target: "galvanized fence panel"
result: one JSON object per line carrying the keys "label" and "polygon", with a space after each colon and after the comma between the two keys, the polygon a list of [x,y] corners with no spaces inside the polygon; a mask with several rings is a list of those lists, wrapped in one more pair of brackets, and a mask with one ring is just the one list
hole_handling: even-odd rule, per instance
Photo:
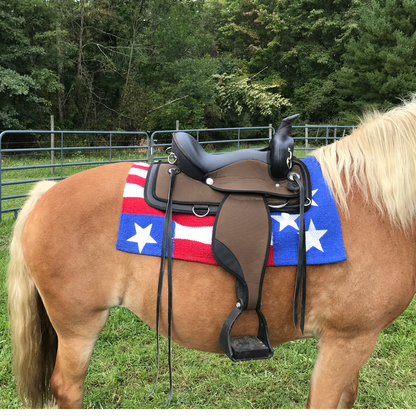
{"label": "galvanized fence panel", "polygon": [[[1,219],[1,214],[8,212],[14,212],[16,217],[18,211],[21,207],[15,207],[3,208],[3,201],[27,197],[27,193],[4,195],[3,187],[7,187],[37,182],[44,180],[61,180],[67,177],[64,173],[64,168],[73,166],[102,165],[124,161],[149,161],[149,136],[147,132],[125,132],[103,131],[76,131],[24,130],[9,130],[0,133],[0,221]],[[52,143],[56,136],[60,137],[60,146],[30,148],[6,149],[2,147],[3,138],[7,135],[23,135],[32,134],[53,136]],[[3,167],[3,157],[6,155],[16,155],[29,154],[34,155],[47,152],[51,155],[51,163],[36,164],[8,167]],[[108,145],[102,146],[68,146],[64,144],[69,135],[81,135],[108,136]],[[22,180],[15,180],[9,181],[3,179],[7,172],[38,169],[51,168],[51,175]],[[95,160],[84,162],[80,161],[65,163],[65,153],[85,152],[87,151],[100,152],[108,151],[108,158],[105,160]],[[145,143],[131,146],[120,146],[114,143],[114,138],[120,135],[141,137]],[[142,148],[144,153],[142,157],[128,159],[116,160],[114,157],[115,151],[130,149],[137,150]],[[55,163],[54,156],[59,153],[60,163]],[[55,175],[55,168],[59,169],[59,173]]]}
{"label": "galvanized fence panel", "polygon": [[[4,195],[3,187],[9,189],[14,185],[19,186],[45,180],[61,180],[69,176],[64,174],[64,170],[69,167],[102,165],[124,161],[142,161],[151,163],[156,159],[168,159],[165,151],[171,144],[172,133],[179,130],[165,130],[155,131],[149,136],[149,132],[74,131],[23,130],[10,130],[0,133],[0,220],[3,213],[12,212],[16,215],[21,206],[12,206],[4,207],[3,201],[8,201],[27,197],[27,192],[19,193],[7,192],[8,195]],[[229,145],[233,144],[238,150],[242,147],[265,147],[275,132],[274,127],[270,126],[205,129],[193,129],[181,130],[189,133],[194,136],[203,147],[212,152],[220,152],[219,146]],[[355,126],[293,126],[292,133],[295,140],[295,155],[300,158],[308,156],[313,149],[326,145],[349,134]],[[9,134],[14,135],[25,134],[49,135],[52,139],[50,147],[4,149],[2,145],[2,139]],[[3,156],[18,155],[28,153],[33,155],[49,153],[51,157],[51,163],[33,164],[3,167]],[[68,138],[72,135],[93,135],[108,136],[108,145],[88,146],[67,146]],[[51,174],[18,180],[7,180],[6,176],[9,172],[42,169],[51,168]],[[106,151],[108,155],[107,160],[73,161],[65,162],[65,154],[69,154],[90,152],[99,155]],[[115,138],[120,135],[141,137],[138,145],[117,145]],[[133,157],[118,159],[114,155],[123,151],[141,151],[140,157]],[[55,155],[59,155],[60,163],[55,163]],[[55,135],[59,138],[60,146],[56,145]],[[55,169],[59,169],[59,173],[55,174]],[[41,140],[41,146],[46,140]]]}
{"label": "galvanized fence panel", "polygon": [[320,125],[308,125],[304,126],[292,126],[292,135],[295,141],[295,155],[301,159],[308,156],[315,149],[325,146],[350,134],[357,126]]}

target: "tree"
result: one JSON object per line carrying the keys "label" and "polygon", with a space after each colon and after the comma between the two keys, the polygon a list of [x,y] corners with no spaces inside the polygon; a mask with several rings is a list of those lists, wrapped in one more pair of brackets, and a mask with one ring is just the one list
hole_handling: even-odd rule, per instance
{"label": "tree", "polygon": [[331,2],[324,0],[297,0],[293,1],[283,0],[278,3],[273,14],[266,16],[270,28],[277,34],[266,52],[268,57],[275,56],[274,64],[276,69],[285,81],[281,92],[290,97],[295,111],[300,113],[303,121],[311,123],[327,122],[337,118],[340,98],[333,75],[341,66],[341,56],[345,52],[344,45],[354,29],[355,17],[351,7],[355,0],[339,0]]}
{"label": "tree", "polygon": [[[336,117],[338,108],[339,96],[332,76],[341,66],[341,56],[345,52],[344,45],[354,27],[354,17],[351,11],[351,4],[357,0],[338,0],[330,2],[326,0],[282,0],[278,1],[264,0],[244,0],[240,2],[227,1],[228,22],[221,28],[218,43],[229,50],[233,55],[241,58],[240,65],[248,74],[255,74],[264,67],[268,68],[259,79],[266,83],[278,85],[280,94],[290,100],[292,106],[290,111],[299,112],[303,122],[324,122]],[[221,37],[229,38],[229,43]]]}
{"label": "tree", "polygon": [[405,97],[410,93],[416,91],[416,35],[414,29],[416,25],[416,2],[409,0],[369,0],[357,7],[357,16],[359,16],[355,36],[346,44],[346,51],[343,57],[344,63],[342,67],[337,73],[337,80],[342,98],[345,117],[354,118],[355,114],[361,113],[365,107],[388,107],[398,103],[401,97]]}
{"label": "tree", "polygon": [[35,32],[39,30],[48,18],[48,11],[43,3],[32,0],[15,0],[7,1],[0,0],[1,17],[0,22],[0,129],[20,129],[38,126],[37,121],[48,113],[51,103],[48,99],[42,96],[41,91],[53,92],[61,88],[55,74],[46,68],[36,64],[46,55],[45,49],[33,42]]}
{"label": "tree", "polygon": [[83,77],[89,76],[90,82],[84,97],[90,96],[92,104],[86,108],[93,108],[97,124],[106,129],[106,125],[126,130],[144,130],[166,128],[174,128],[176,119],[180,119],[182,125],[186,124],[196,126],[204,124],[204,105],[211,100],[206,88],[207,80],[211,82],[213,91],[215,85],[211,75],[216,72],[215,64],[207,59],[212,43],[212,36],[205,31],[203,1],[182,0],[171,2],[156,0],[139,1],[133,0],[96,0],[88,3],[91,10],[87,13],[87,3],[85,7]]}

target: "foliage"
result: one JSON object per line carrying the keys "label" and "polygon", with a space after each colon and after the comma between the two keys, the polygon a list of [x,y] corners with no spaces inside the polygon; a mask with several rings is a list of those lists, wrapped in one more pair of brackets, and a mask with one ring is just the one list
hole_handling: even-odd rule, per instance
{"label": "foliage", "polygon": [[344,111],[359,113],[367,107],[385,108],[398,103],[401,98],[407,98],[408,93],[416,91],[416,35],[414,29],[416,22],[416,3],[408,0],[369,0],[357,6],[357,29],[354,35],[346,45],[346,51],[343,57],[344,63],[342,67],[336,74],[337,81],[340,88]]}
{"label": "foliage", "polygon": [[[54,79],[54,74],[42,72],[34,63],[44,55],[45,51],[42,47],[32,44],[29,38],[30,32],[43,17],[43,11],[38,12],[35,8],[35,2],[31,0],[12,0],[8,1],[0,0],[0,127],[11,129],[33,127],[33,121],[48,109],[50,103],[37,92],[45,87],[49,79]],[[55,90],[59,88],[56,83],[48,86],[49,90]]]}
{"label": "foliage", "polygon": [[283,106],[288,107],[290,106],[289,100],[283,97],[277,91],[272,91],[277,89],[277,85],[264,85],[255,83],[251,83],[250,79],[246,77],[238,77],[234,74],[228,75],[224,74],[214,76],[217,80],[216,93],[218,105],[221,110],[224,119],[228,117],[233,113],[239,117],[244,112],[256,117],[257,120],[266,119],[274,114],[278,113]]}
{"label": "foliage", "polygon": [[266,66],[273,69],[281,77],[281,91],[282,95],[289,98],[294,112],[300,112],[303,122],[322,122],[330,120],[336,113],[337,90],[331,76],[340,65],[340,57],[344,49],[343,45],[350,30],[351,0],[340,0],[335,2],[303,0],[286,0],[264,2],[260,0],[255,2],[250,2],[254,7],[244,13],[258,29],[259,39],[251,45],[252,56],[250,66],[255,65],[255,69]]}
{"label": "foliage", "polygon": [[219,127],[279,124],[281,118],[295,112],[302,114],[298,122],[304,124],[335,123],[348,124],[357,122],[356,115],[367,106],[384,107],[396,104],[399,98],[415,91],[416,50],[415,45],[416,3],[411,0],[238,0],[41,0],[0,0],[0,129],[21,128],[49,128],[50,115],[54,115],[56,129],[95,130],[124,130],[143,131],[175,128],[178,119],[181,127]]}

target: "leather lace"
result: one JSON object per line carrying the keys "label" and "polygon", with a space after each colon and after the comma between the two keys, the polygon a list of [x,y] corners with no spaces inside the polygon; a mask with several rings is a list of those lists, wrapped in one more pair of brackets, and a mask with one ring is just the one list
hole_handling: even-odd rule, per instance
{"label": "leather lace", "polygon": [[169,185],[168,198],[163,229],[161,259],[158,284],[157,301],[156,326],[157,342],[157,370],[155,382],[153,387],[147,398],[151,396],[155,390],[158,380],[160,363],[159,332],[160,311],[161,297],[162,292],[166,253],[167,251],[167,264],[168,286],[168,355],[169,377],[169,392],[165,407],[169,405],[172,395],[172,360],[171,347],[172,325],[172,240],[171,236],[172,226],[172,192],[175,176],[179,173],[179,169],[175,168],[172,168],[168,170],[171,176]]}
{"label": "leather lace", "polygon": [[300,288],[302,284],[301,312],[300,323],[300,328],[303,335],[304,329],[306,295],[306,246],[305,223],[304,216],[305,194],[305,190],[299,176],[295,175],[293,177],[300,189],[300,220],[299,231],[298,254],[298,259],[295,289],[293,313],[295,329],[297,328],[298,318],[298,303]]}

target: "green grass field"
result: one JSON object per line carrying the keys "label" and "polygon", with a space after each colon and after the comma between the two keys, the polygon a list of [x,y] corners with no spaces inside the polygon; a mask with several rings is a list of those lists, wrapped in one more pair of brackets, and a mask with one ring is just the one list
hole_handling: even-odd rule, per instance
{"label": "green grass field", "polygon": [[[316,355],[316,340],[311,339],[292,342],[276,347],[274,357],[270,360],[234,363],[224,356],[195,351],[173,344],[173,375],[174,391],[170,409],[291,409],[304,408],[307,399],[310,379]],[[167,341],[162,340],[161,373],[156,391],[150,400],[145,399],[152,387],[156,371],[156,334],[130,312],[121,308],[115,308],[98,340],[86,380],[85,408],[94,409],[155,409],[164,407],[169,386],[167,360]],[[361,409],[416,409],[416,302],[415,298],[405,312],[388,328],[380,334],[375,350],[360,372],[359,392],[355,407]],[[13,213],[5,213],[0,225],[0,409],[18,409],[23,407],[16,394],[11,362],[11,352],[7,313],[6,273],[9,257],[8,250],[14,219]],[[44,177],[50,174],[50,168],[41,171],[12,171],[3,173],[3,181]],[[18,166],[24,164],[45,163],[44,160],[23,159],[13,160],[11,156],[4,161],[3,166]],[[18,185],[9,194],[25,193],[33,185]],[[65,175],[74,173],[81,168],[71,168]],[[16,206],[15,200],[10,206]]]}

